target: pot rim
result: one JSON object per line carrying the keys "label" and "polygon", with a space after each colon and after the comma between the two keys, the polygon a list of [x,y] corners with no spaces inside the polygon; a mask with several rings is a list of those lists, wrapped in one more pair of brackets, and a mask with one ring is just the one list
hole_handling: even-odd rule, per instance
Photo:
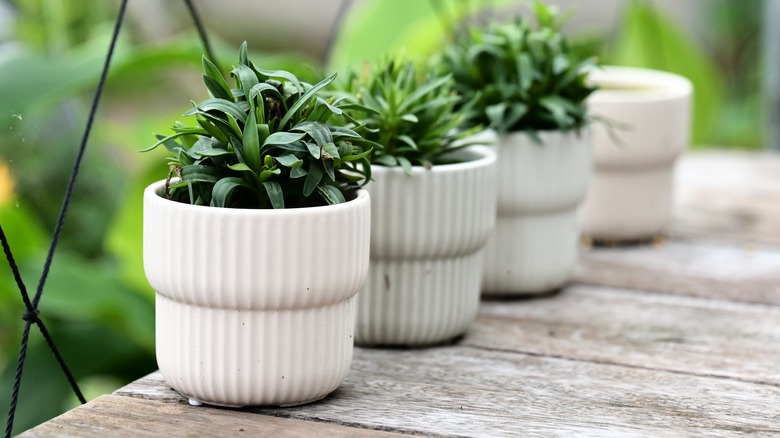
{"label": "pot rim", "polygon": [[[467,161],[447,164],[438,164],[428,168],[424,166],[412,166],[412,171],[413,175],[425,173],[443,173],[456,172],[489,166],[497,161],[497,154],[491,147],[480,145],[474,145],[462,149],[454,153],[465,152],[474,152],[478,157]],[[372,173],[398,173],[405,174],[404,170],[399,166],[386,166],[372,162]]]}
{"label": "pot rim", "polygon": [[349,200],[344,203],[310,207],[275,209],[255,209],[225,208],[188,204],[170,200],[162,196],[166,180],[159,180],[146,187],[144,191],[144,203],[153,207],[188,210],[192,213],[208,214],[220,216],[247,216],[256,217],[304,215],[316,215],[324,213],[333,214],[338,214],[339,210],[353,209],[369,200],[369,193],[363,188],[359,189],[355,198]]}
{"label": "pot rim", "polygon": [[[591,123],[587,123],[578,128],[562,130],[562,129],[541,130],[537,130],[536,134],[542,141],[541,147],[544,147],[547,141],[554,141],[558,138],[563,137],[573,136],[580,138],[589,136],[592,130]],[[504,140],[510,139],[514,137],[520,137],[527,138],[529,141],[534,142],[534,140],[530,138],[530,134],[525,130],[519,130],[515,131],[510,131],[503,134],[498,134],[498,137],[496,147],[500,148]]]}
{"label": "pot rim", "polygon": [[588,100],[600,102],[651,102],[675,100],[689,98],[693,91],[693,86],[690,80],[683,76],[668,72],[644,68],[617,66],[604,66],[591,69],[587,78],[589,83],[596,86],[606,83],[635,88],[620,88],[616,89],[604,88],[597,89]]}

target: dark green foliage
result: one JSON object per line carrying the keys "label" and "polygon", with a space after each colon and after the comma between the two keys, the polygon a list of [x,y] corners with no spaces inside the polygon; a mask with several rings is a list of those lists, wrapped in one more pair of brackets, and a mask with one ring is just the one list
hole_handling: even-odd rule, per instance
{"label": "dark green foliage", "polygon": [[500,132],[554,130],[567,130],[580,128],[587,122],[585,99],[595,90],[585,82],[587,69],[595,63],[593,58],[578,60],[560,31],[561,21],[554,8],[537,2],[534,6],[538,26],[533,27],[525,20],[519,18],[507,24],[492,23],[482,28],[473,27],[457,35],[453,44],[445,50],[441,57],[441,69],[454,75],[457,90],[463,97],[462,105],[477,97],[469,114],[470,124],[483,124]]}
{"label": "dark green foliage", "polygon": [[236,87],[231,89],[217,67],[207,59],[203,59],[204,81],[211,97],[197,104],[184,116],[195,116],[198,126],[187,126],[179,122],[172,128],[175,133],[166,137],[158,136],[159,141],[148,150],[162,144],[174,155],[168,158],[172,176],[180,178],[170,184],[168,192],[171,199],[198,205],[241,208],[271,208],[300,207],[342,203],[354,196],[355,192],[367,179],[369,149],[363,147],[366,143],[355,130],[326,124],[332,116],[342,114],[340,107],[344,99],[322,99],[317,94],[335,79],[334,75],[314,85],[304,83],[287,71],[268,71],[257,68],[247,57],[247,47],[245,42],[240,48],[239,63],[231,72]]}
{"label": "dark green foliage", "polygon": [[455,110],[462,98],[454,91],[453,75],[438,75],[432,72],[424,74],[417,72],[413,62],[391,59],[370,68],[366,67],[361,74],[353,72],[343,90],[355,104],[345,106],[346,115],[352,120],[354,128],[364,130],[363,137],[377,144],[371,152],[370,162],[387,166],[401,166],[409,174],[413,165],[429,166],[446,161],[446,155],[468,144],[457,141],[479,129],[463,132],[461,128],[465,120],[465,112]]}

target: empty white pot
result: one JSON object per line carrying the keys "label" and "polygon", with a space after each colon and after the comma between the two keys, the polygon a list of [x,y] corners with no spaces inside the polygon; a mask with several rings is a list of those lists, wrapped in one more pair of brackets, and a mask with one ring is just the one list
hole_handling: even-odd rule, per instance
{"label": "empty white pot", "polygon": [[362,345],[422,345],[440,343],[464,333],[476,316],[479,303],[482,260],[482,250],[495,223],[495,153],[487,147],[471,147],[456,154],[465,162],[435,166],[431,168],[413,167],[413,175],[408,175],[399,167],[372,166],[373,181],[366,186],[372,197],[372,226],[369,275],[363,290],[358,294],[356,342]]}
{"label": "empty white pot", "polygon": [[622,67],[606,67],[592,70],[588,80],[601,88],[587,100],[591,115],[608,121],[593,123],[594,164],[595,170],[591,188],[581,210],[583,234],[596,239],[617,240],[630,240],[654,237],[662,232],[671,219],[673,199],[673,177],[675,160],[689,144],[692,89],[690,81],[679,75],[646,69]]}
{"label": "empty white pot", "polygon": [[497,143],[498,163],[498,200],[496,230],[486,247],[482,286],[483,294],[522,295],[546,293],[564,285],[573,273],[578,257],[579,231],[576,212],[586,193],[592,170],[590,135],[589,128],[578,131],[540,131],[541,144],[536,142],[527,134],[520,132],[500,136]]}
{"label": "empty white pot", "polygon": [[363,284],[368,267],[370,219],[370,200],[367,192],[360,191],[357,198],[343,204],[309,208],[274,210],[230,209],[188,205],[163,199],[164,185],[162,181],[148,187],[144,194],[144,265],[147,278],[156,292],[156,350],[158,365],[167,383],[182,394],[200,402],[226,406],[299,404],[320,399],[338,387],[347,373],[352,360],[355,305],[354,296]]}

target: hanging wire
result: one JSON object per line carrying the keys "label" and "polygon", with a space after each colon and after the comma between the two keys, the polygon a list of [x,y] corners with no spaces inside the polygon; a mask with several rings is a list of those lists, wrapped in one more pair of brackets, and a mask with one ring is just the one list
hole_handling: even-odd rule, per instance
{"label": "hanging wire", "polygon": [[325,68],[330,64],[334,43],[342,27],[343,22],[346,17],[347,13],[353,4],[353,0],[342,0],[339,5],[334,22],[330,29],[324,50],[321,57],[321,67]]}
{"label": "hanging wire", "polygon": [[185,3],[192,18],[207,56],[211,62],[218,66],[220,65],[213,51],[203,24],[192,0],[184,0]]}
{"label": "hanging wire", "polygon": [[127,0],[123,0],[120,6],[111,41],[97,88],[93,98],[87,123],[81,141],[76,159],[66,190],[64,198],[38,285],[34,298],[30,300],[4,232],[0,226],[0,240],[18,286],[22,295],[26,310],[23,318],[25,322],[15,376],[5,434],[6,438],[11,438],[29,339],[30,330],[33,323],[37,325],[81,403],[87,403],[74,378],[56,347],[47,329],[39,317],[39,312],[38,308],[66,217],[98,106],[106,80],[111,61],[126,10]]}

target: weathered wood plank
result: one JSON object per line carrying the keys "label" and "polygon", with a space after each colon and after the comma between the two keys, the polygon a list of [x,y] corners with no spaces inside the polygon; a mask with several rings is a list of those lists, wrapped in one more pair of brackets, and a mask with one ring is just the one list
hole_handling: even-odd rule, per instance
{"label": "weathered wood plank", "polygon": [[584,286],[573,286],[554,298],[523,301],[497,302],[483,302],[478,319],[462,343],[477,347],[640,367],[703,375],[717,376],[771,384],[780,386],[780,307],[739,303]]}
{"label": "weathered wood plank", "polygon": [[743,245],[702,241],[670,241],[661,245],[620,248],[592,248],[582,252],[574,281],[580,283],[692,296],[723,299],[755,303],[780,304],[780,248],[772,245]]}
{"label": "weathered wood plank", "polygon": [[758,153],[727,151],[690,152],[681,158],[676,169],[676,196],[675,219],[670,230],[673,236],[703,236],[739,242],[771,243],[780,245],[780,155],[771,153]]}
{"label": "weathered wood plank", "polygon": [[[414,350],[379,350],[357,349],[352,369],[341,388],[324,400],[310,405],[284,409],[248,409],[252,412],[305,420],[324,421],[348,425],[438,436],[493,437],[538,436],[731,436],[748,433],[760,436],[780,433],[780,416],[772,406],[780,405],[780,388],[770,385],[566,359],[546,357],[462,346]],[[117,394],[180,403],[184,400],[167,387],[156,372],[120,390]]]}
{"label": "weathered wood plank", "polygon": [[207,407],[192,408],[186,405],[112,395],[106,395],[68,412],[52,420],[20,434],[20,438],[67,437],[98,438],[111,437],[178,437],[182,436],[201,437],[207,436],[290,437],[310,438],[316,436],[341,437],[363,437],[388,438],[404,436],[398,434],[323,423],[248,414],[239,411]]}

